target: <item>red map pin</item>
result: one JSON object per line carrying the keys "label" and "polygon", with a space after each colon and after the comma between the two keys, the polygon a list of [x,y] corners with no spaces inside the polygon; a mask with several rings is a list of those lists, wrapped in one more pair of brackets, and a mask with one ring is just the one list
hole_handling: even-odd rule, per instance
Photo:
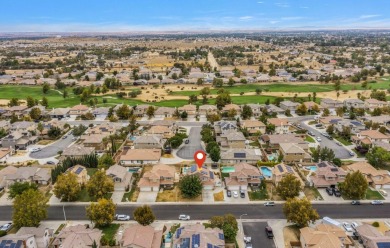
{"label": "red map pin", "polygon": [[202,166],[206,159],[206,153],[201,150],[197,150],[199,151],[196,151],[194,155],[194,159],[197,165],[198,165],[198,169],[201,170],[202,168]]}

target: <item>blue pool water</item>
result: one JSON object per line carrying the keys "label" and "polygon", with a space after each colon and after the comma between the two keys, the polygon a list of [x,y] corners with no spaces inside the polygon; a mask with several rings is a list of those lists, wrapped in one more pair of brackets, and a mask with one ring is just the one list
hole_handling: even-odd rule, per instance
{"label": "blue pool water", "polygon": [[132,173],[137,173],[140,169],[140,167],[131,167],[127,169],[129,170],[128,171]]}
{"label": "blue pool water", "polygon": [[273,161],[276,157],[275,155],[271,154],[272,155],[267,155],[267,157],[269,161]]}
{"label": "blue pool water", "polygon": [[235,168],[232,166],[226,166],[222,168],[222,173],[228,173],[235,172]]}
{"label": "blue pool water", "polygon": [[308,170],[310,170],[314,172],[317,170],[317,166],[306,166],[305,168]]}
{"label": "blue pool water", "polygon": [[135,136],[130,136],[129,140],[133,141],[137,138]]}
{"label": "blue pool water", "polygon": [[272,170],[270,168],[266,167],[261,167],[260,170],[263,176],[267,178],[271,178],[272,176]]}

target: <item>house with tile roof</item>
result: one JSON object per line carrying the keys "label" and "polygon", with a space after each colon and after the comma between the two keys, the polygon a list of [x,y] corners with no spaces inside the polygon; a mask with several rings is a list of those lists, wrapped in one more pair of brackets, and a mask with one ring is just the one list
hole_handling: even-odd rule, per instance
{"label": "house with tile roof", "polygon": [[343,229],[339,227],[333,225],[323,224],[319,224],[314,227],[305,227],[300,229],[300,237],[301,247],[310,248],[339,248],[343,247],[347,248],[353,245],[352,241],[349,238]]}
{"label": "house with tile roof", "polygon": [[255,187],[259,186],[261,181],[260,180],[261,174],[259,170],[256,166],[251,165],[244,162],[240,162],[242,163],[235,164],[234,167],[234,172],[229,173],[229,177],[225,177],[225,184],[229,190],[247,190],[247,187],[250,187],[255,186]]}
{"label": "house with tile roof", "polygon": [[102,236],[102,231],[98,229],[93,228],[88,228],[87,225],[83,225],[79,224],[74,226],[68,226],[62,229],[58,235],[53,240],[52,244],[54,248],[64,248],[62,247],[71,248],[90,248],[94,242],[97,244],[97,247],[100,247],[100,240]]}
{"label": "house with tile roof", "polygon": [[253,135],[256,134],[260,133],[261,134],[265,134],[266,130],[266,126],[263,122],[256,120],[242,120],[240,124],[241,126],[241,128],[248,130],[249,134]]}
{"label": "house with tile roof", "polygon": [[246,144],[245,143],[246,139],[243,134],[242,132],[234,131],[225,131],[219,136],[217,136],[216,140],[219,145],[223,148],[245,148]]}
{"label": "house with tile roof", "polygon": [[214,177],[214,172],[208,169],[207,166],[203,166],[202,169],[199,170],[197,165],[192,165],[190,168],[189,176],[190,175],[194,175],[198,176],[201,180],[202,181],[203,189],[207,190],[211,190],[214,189],[216,182],[215,175]]}
{"label": "house with tile roof", "polygon": [[162,240],[163,232],[162,230],[157,230],[150,226],[143,226],[139,224],[134,224],[124,230],[122,237],[120,241],[120,247],[127,248],[160,248],[162,244]]}
{"label": "house with tile roof", "polygon": [[286,163],[295,163],[310,162],[311,160],[311,156],[308,152],[309,149],[308,144],[304,143],[280,143],[279,145],[279,149],[280,153],[283,157],[283,161]]}
{"label": "house with tile roof", "polygon": [[218,228],[207,228],[202,224],[198,223],[196,224],[192,224],[184,225],[177,229],[173,236],[173,247],[178,248],[198,247],[199,248],[221,247],[225,247],[225,240],[224,236],[223,231]]}
{"label": "house with tile roof", "polygon": [[133,142],[134,148],[137,149],[161,149],[163,146],[162,140],[159,136],[153,135],[145,135],[141,136],[138,136]]}
{"label": "house with tile roof", "polygon": [[140,188],[140,191],[159,191],[160,188],[164,188],[166,189],[173,188],[173,187],[175,180],[175,170],[174,166],[167,165],[160,163],[155,165],[154,165],[150,171],[145,172],[141,179],[140,179],[138,183],[138,187]]}
{"label": "house with tile roof", "polygon": [[123,151],[121,156],[120,157],[120,164],[123,165],[133,165],[152,164],[156,164],[160,161],[161,155],[161,149],[129,149]]}
{"label": "house with tile roof", "polygon": [[124,191],[127,187],[129,190],[131,185],[132,173],[128,172],[128,168],[116,164],[109,167],[106,171],[106,175],[112,178],[114,182],[114,187],[116,191]]}
{"label": "house with tile roof", "polygon": [[77,181],[80,185],[85,185],[89,179],[90,178],[87,172],[87,168],[81,165],[76,165],[67,169],[66,173],[73,173],[76,175]]}
{"label": "house with tile roof", "polygon": [[344,181],[347,174],[348,173],[341,168],[336,166],[332,163],[325,161],[316,164],[317,168],[315,175],[310,176],[311,183],[314,187],[321,188],[329,187],[333,186],[337,186],[337,184]]}
{"label": "house with tile roof", "polygon": [[365,177],[370,186],[377,189],[390,189],[390,176],[388,171],[386,170],[379,170],[375,168],[371,165],[365,161],[359,161],[345,167],[347,168],[347,172],[353,172],[360,171]]}
{"label": "house with tile roof", "polygon": [[236,164],[242,162],[248,163],[249,164],[256,165],[259,160],[260,162],[262,156],[261,151],[260,149],[238,149],[234,148],[236,149],[230,149],[221,152],[221,157],[220,162],[224,164],[231,164],[229,165]]}
{"label": "house with tile roof", "polygon": [[288,175],[292,175],[296,177],[301,183],[302,188],[304,185],[303,181],[302,180],[299,175],[292,166],[287,165],[283,163],[276,165],[272,168],[272,181],[276,187],[282,179],[286,176]]}

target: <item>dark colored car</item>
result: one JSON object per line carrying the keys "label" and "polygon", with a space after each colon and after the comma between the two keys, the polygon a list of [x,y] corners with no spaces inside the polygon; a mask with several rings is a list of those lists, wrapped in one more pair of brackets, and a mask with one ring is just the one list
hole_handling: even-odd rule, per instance
{"label": "dark colored car", "polygon": [[240,192],[240,196],[241,198],[245,198],[245,192],[241,190]]}
{"label": "dark colored car", "polygon": [[353,205],[361,205],[361,202],[357,200],[354,200],[350,203]]}
{"label": "dark colored car", "polygon": [[341,193],[340,192],[337,188],[333,188],[333,194],[337,197],[341,197]]}
{"label": "dark colored car", "polygon": [[189,144],[190,140],[188,139],[186,139],[185,142],[185,144]]}
{"label": "dark colored car", "polygon": [[229,190],[227,190],[227,196],[230,197],[231,197],[231,191]]}
{"label": "dark colored car", "polygon": [[270,226],[266,226],[265,229],[266,234],[268,238],[273,238],[274,237],[272,229]]}
{"label": "dark colored car", "polygon": [[327,191],[328,195],[331,195],[329,196],[333,195],[333,190],[330,188],[326,188],[326,193]]}

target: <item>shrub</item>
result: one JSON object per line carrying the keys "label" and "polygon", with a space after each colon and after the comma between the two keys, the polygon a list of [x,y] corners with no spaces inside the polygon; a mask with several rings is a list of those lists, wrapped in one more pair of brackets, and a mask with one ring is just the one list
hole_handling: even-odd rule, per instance
{"label": "shrub", "polygon": [[374,227],[379,227],[379,222],[373,222],[372,225]]}
{"label": "shrub", "polygon": [[2,230],[0,230],[0,237],[2,237],[8,234],[7,233],[7,232]]}

